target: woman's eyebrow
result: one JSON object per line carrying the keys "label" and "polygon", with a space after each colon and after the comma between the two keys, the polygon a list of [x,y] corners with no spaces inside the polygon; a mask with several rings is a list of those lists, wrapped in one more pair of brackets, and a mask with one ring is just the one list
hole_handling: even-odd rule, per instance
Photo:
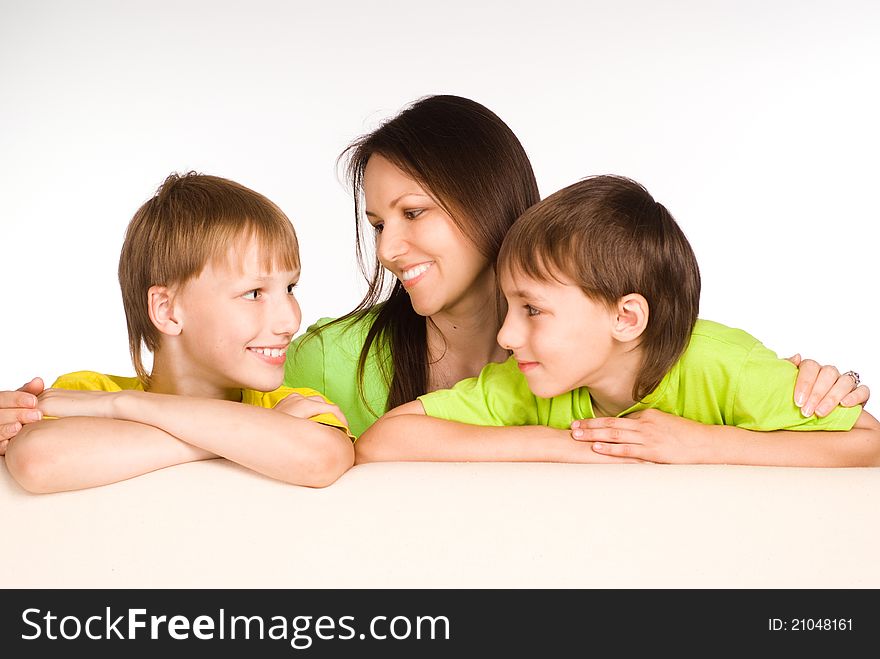
{"label": "woman's eyebrow", "polygon": [[[412,196],[431,200],[431,197],[425,193],[413,192],[407,192],[390,201],[389,208],[394,209],[404,198]],[[373,211],[369,210],[365,210],[365,214],[366,216],[379,218],[379,215]]]}

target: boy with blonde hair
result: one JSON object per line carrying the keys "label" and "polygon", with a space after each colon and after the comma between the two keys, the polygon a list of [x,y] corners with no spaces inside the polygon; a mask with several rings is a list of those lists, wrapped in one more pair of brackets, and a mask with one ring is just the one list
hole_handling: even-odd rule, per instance
{"label": "boy with blonde hair", "polygon": [[[38,408],[48,419],[24,426],[8,445],[5,463],[13,477],[29,491],[42,492],[77,489],[115,482],[175,464],[221,456],[261,473],[289,483],[318,487],[329,485],[353,464],[352,439],[341,411],[314,390],[282,387],[286,349],[300,325],[301,313],[294,292],[301,270],[295,230],[283,212],[265,197],[231,180],[192,173],[170,175],[129,223],[119,262],[119,277],[128,328],[130,353],[138,377],[120,377],[85,371],[64,375],[39,396]],[[150,373],[142,361],[142,345],[154,354]]]}
{"label": "boy with blonde hair", "polygon": [[[601,176],[585,179],[554,194],[526,211],[506,236],[498,260],[498,276],[509,308],[497,341],[514,355],[504,364],[489,364],[480,375],[391,411],[359,439],[357,461],[384,459],[475,459],[592,462],[625,461],[820,466],[880,466],[880,423],[859,407],[837,408],[825,417],[805,416],[791,398],[798,370],[743,331],[698,318],[700,272],[690,244],[670,214],[639,184],[623,177]],[[712,433],[694,431],[695,422],[712,425]]]}

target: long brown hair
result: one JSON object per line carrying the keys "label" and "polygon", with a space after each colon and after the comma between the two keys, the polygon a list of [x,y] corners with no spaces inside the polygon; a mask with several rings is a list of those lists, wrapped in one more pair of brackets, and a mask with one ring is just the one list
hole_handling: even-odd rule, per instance
{"label": "long brown hair", "polygon": [[374,232],[366,227],[363,188],[364,171],[371,156],[381,155],[422,186],[450,216],[455,224],[489,262],[494,263],[505,235],[517,217],[540,199],[536,180],[529,160],[521,143],[512,131],[496,114],[477,102],[457,96],[437,95],[421,98],[373,131],[354,140],[339,156],[354,196],[358,261],[369,286],[367,293],[354,310],[329,324],[362,318],[371,313],[375,314],[359,357],[357,370],[358,388],[362,400],[368,405],[363,388],[366,359],[373,345],[391,352],[391,364],[378,360],[389,387],[389,396],[384,411],[410,401],[427,392],[429,374],[426,320],[413,309],[409,296],[400,281],[395,281],[388,297],[382,302],[386,272],[377,258],[367,259],[367,243],[374,242]]}
{"label": "long brown hair", "polygon": [[643,361],[633,389],[634,400],[641,400],[654,389],[686,349],[698,315],[701,280],[696,257],[685,235],[667,209],[655,200],[642,185],[628,178],[617,176],[597,176],[584,179],[553,194],[527,211],[515,224],[506,237],[498,258],[498,271],[518,272],[541,282],[569,278],[591,299],[614,306],[620,298],[631,293],[643,294],[649,305],[648,324],[641,338]]}

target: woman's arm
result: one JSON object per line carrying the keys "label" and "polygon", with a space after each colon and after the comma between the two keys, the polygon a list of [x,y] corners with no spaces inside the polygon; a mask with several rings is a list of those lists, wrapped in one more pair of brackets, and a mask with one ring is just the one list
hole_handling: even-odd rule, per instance
{"label": "woman's arm", "polygon": [[153,426],[113,419],[81,417],[60,418],[26,425],[9,444],[6,456],[6,465],[11,475],[27,490],[37,493],[45,493],[80,489],[113,483],[173,465],[219,457],[211,453],[186,443]]}
{"label": "woman's arm", "polygon": [[850,431],[755,431],[729,426],[706,425],[655,410],[644,410],[622,418],[601,418],[576,421],[577,426],[571,433],[576,440],[592,442],[592,450],[607,456],[630,457],[653,462],[686,464],[691,463],[821,467],[857,467],[880,466],[880,422],[863,410]]}
{"label": "woman's arm", "polygon": [[[221,456],[273,478],[289,483],[314,487],[323,487],[332,483],[353,464],[354,454],[351,440],[340,430],[279,411],[234,402],[136,391],[104,392],[49,389],[41,397],[40,406],[44,414],[51,416],[93,416],[131,421],[152,426],[206,451]],[[329,411],[333,407],[324,403]]]}
{"label": "woman's arm", "polygon": [[421,402],[417,400],[398,407],[385,414],[362,435],[355,444],[356,463],[383,461],[453,461],[457,462],[480,461],[521,462],[519,461],[602,463],[640,462],[641,460],[603,456],[591,450],[591,445],[572,441],[568,431],[544,426],[518,426],[502,427],[465,424],[427,416]]}

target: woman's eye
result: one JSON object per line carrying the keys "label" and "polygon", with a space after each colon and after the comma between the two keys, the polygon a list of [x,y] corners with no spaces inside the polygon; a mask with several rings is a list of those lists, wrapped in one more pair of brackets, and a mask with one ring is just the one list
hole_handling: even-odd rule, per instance
{"label": "woman's eye", "polygon": [[424,212],[424,209],[409,209],[404,211],[404,217],[411,220],[416,218]]}
{"label": "woman's eye", "polygon": [[260,296],[260,289],[254,289],[241,296],[244,298],[250,300],[257,300]]}
{"label": "woman's eye", "polygon": [[375,232],[377,233],[381,233],[383,229],[383,225],[382,223],[378,223],[372,225]]}
{"label": "woman's eye", "polygon": [[530,305],[525,305],[525,308],[528,316],[535,316],[541,314],[540,310]]}

